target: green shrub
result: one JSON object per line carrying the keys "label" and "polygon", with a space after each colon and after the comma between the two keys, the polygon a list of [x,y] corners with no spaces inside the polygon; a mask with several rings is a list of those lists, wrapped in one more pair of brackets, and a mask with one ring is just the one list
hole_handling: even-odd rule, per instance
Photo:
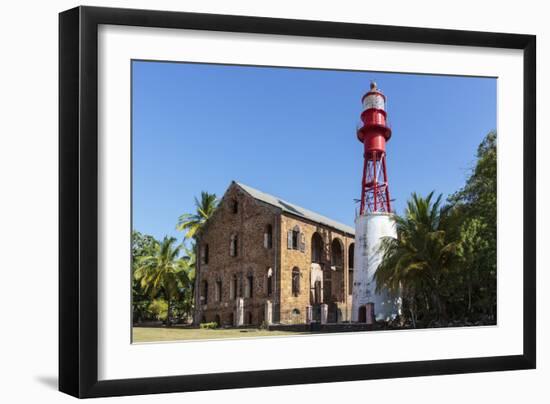
{"label": "green shrub", "polygon": [[200,326],[201,329],[214,329],[218,328],[218,323],[216,322],[210,322],[206,323],[201,323]]}
{"label": "green shrub", "polygon": [[149,305],[148,309],[154,316],[157,320],[165,321],[167,319],[168,311],[168,303],[163,299],[154,299]]}

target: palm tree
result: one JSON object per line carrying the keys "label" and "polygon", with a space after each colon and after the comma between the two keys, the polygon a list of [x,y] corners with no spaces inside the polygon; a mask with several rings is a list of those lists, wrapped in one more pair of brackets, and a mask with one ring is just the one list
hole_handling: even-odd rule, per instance
{"label": "palm tree", "polygon": [[386,287],[393,293],[402,292],[403,296],[408,302],[410,314],[414,326],[416,322],[418,302],[422,304],[427,313],[433,305],[439,319],[447,318],[444,290],[445,275],[449,273],[457,260],[457,250],[460,244],[460,233],[459,216],[456,211],[449,207],[441,207],[442,195],[433,200],[433,191],[425,199],[414,193],[408,202],[404,217],[395,215],[398,239],[388,238],[383,240],[382,245],[383,259],[375,274],[378,290]]}
{"label": "palm tree", "polygon": [[138,258],[136,264],[136,268],[134,272],[135,279],[139,281],[142,290],[152,298],[156,298],[161,295],[165,298],[168,304],[168,313],[167,324],[171,325],[171,317],[173,305],[176,299],[182,298],[191,287],[193,274],[193,260],[189,257],[180,257],[182,245],[174,245],[178,241],[174,238],[165,236],[161,243],[156,241],[152,248],[150,255],[146,255]]}
{"label": "palm tree", "polygon": [[185,213],[180,216],[176,228],[180,231],[185,231],[185,239],[193,238],[196,233],[205,222],[211,217],[217,206],[218,201],[215,194],[211,194],[202,190],[200,202],[196,197],[194,198],[196,209],[196,213]]}

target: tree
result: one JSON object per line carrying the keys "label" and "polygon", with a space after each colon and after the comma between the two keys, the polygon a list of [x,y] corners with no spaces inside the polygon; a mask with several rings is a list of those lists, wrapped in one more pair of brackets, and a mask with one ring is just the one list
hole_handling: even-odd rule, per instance
{"label": "tree", "polygon": [[167,324],[171,325],[172,313],[175,303],[185,297],[187,292],[191,287],[193,281],[194,271],[194,257],[179,257],[183,247],[182,245],[175,246],[177,239],[165,236],[161,243],[155,242],[150,254],[137,257],[134,278],[138,281],[142,291],[154,300],[162,295],[168,304],[167,313]]}
{"label": "tree", "polygon": [[132,233],[132,257],[136,258],[141,256],[150,255],[157,240],[152,236],[144,234],[134,230]]}
{"label": "tree", "polygon": [[194,292],[196,268],[196,256],[193,249],[188,249],[184,247],[184,251],[185,269],[187,273],[187,286],[181,289],[179,297],[174,304],[174,311],[179,319],[192,313],[194,304]]}
{"label": "tree", "polygon": [[132,295],[133,317],[134,322],[138,322],[144,319],[150,319],[153,315],[150,309],[152,299],[143,291],[139,281],[135,279],[134,274],[137,267],[136,263],[139,261],[140,257],[147,256],[152,254],[155,243],[158,243],[156,239],[152,236],[143,234],[137,231],[132,231]]}
{"label": "tree", "polygon": [[193,238],[202,225],[211,217],[215,210],[218,202],[215,194],[211,194],[202,190],[200,202],[196,197],[194,198],[196,209],[196,213],[185,213],[180,216],[176,228],[180,231],[184,231],[186,240],[187,239]]}
{"label": "tree", "polygon": [[433,311],[439,321],[448,318],[447,308],[446,277],[451,272],[457,260],[457,251],[460,241],[459,214],[448,206],[441,206],[442,194],[435,198],[432,191],[425,199],[413,192],[403,217],[396,215],[397,238],[386,238],[382,241],[381,250],[384,257],[375,274],[378,292],[386,287],[393,294],[402,293],[407,303],[411,319],[415,326],[419,312],[425,318],[430,318]]}
{"label": "tree", "polygon": [[441,196],[434,200],[432,192],[425,199],[413,194],[407,205],[404,216],[395,216],[398,239],[386,238],[382,243],[383,261],[375,273],[378,289],[386,287],[393,293],[402,293],[406,314],[415,326],[418,319],[428,326],[432,320],[445,321],[457,321],[462,324],[477,321],[487,324],[496,321],[496,197],[497,185],[496,168],[496,132],[490,132],[478,147],[476,163],[463,188],[449,197],[447,206],[442,206]]}
{"label": "tree", "polygon": [[472,171],[463,188],[449,198],[450,203],[462,211],[469,224],[463,228],[463,237],[465,241],[474,237],[475,241],[470,241],[470,245],[465,245],[464,258],[465,266],[475,265],[476,284],[473,289],[475,296],[470,295],[472,301],[469,311],[476,315],[487,316],[496,320],[496,289],[497,235],[497,150],[496,146],[497,133],[493,131],[489,133],[478,147],[476,164]]}
{"label": "tree", "polygon": [[467,305],[466,314],[471,315],[474,308],[473,297],[474,291],[479,291],[482,286],[482,273],[484,268],[491,264],[486,261],[486,254],[480,254],[480,251],[486,250],[489,245],[489,241],[483,237],[486,225],[478,218],[469,218],[465,220],[461,229],[461,240],[459,250],[459,256],[461,260],[461,271],[464,277],[464,282],[466,287],[467,299]]}

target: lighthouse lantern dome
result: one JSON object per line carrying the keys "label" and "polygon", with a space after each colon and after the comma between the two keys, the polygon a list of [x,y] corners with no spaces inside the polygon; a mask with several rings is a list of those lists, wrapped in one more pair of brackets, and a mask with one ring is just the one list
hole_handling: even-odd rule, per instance
{"label": "lighthouse lantern dome", "polygon": [[363,109],[366,110],[371,109],[375,109],[385,111],[385,97],[381,91],[377,88],[377,84],[371,81],[370,90],[363,98]]}

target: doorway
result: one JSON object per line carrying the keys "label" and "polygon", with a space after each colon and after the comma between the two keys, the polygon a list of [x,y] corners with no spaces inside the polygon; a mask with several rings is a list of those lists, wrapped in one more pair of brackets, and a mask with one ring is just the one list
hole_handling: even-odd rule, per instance
{"label": "doorway", "polygon": [[364,305],[359,307],[358,320],[358,322],[362,323],[366,323],[366,305],[365,307]]}

